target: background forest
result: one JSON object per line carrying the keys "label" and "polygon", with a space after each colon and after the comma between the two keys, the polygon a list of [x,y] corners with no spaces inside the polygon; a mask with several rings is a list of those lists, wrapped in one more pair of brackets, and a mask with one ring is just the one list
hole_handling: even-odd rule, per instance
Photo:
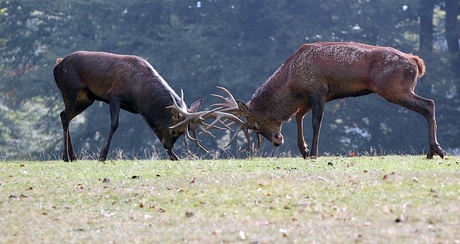
{"label": "background forest", "polygon": [[[417,54],[425,60],[428,73],[420,80],[416,89],[417,94],[436,100],[439,143],[450,153],[460,153],[460,102],[458,92],[460,84],[460,0],[324,0],[206,0],[202,1],[142,0],[123,1],[119,0],[62,0],[58,1],[0,0],[0,160],[23,159],[58,159],[62,153],[62,131],[59,114],[63,107],[61,95],[55,84],[52,72],[56,59],[77,50],[95,50],[140,56],[149,61],[178,94],[183,88],[187,104],[204,97],[206,107],[217,101],[209,94],[218,92],[216,85],[226,86],[239,100],[248,101],[256,89],[303,43],[321,41],[351,41],[383,46],[391,46],[405,52]],[[327,104],[320,142],[320,154],[345,154],[349,152],[376,154],[405,153],[425,153],[428,149],[427,121],[420,115],[390,103],[374,94],[363,97],[339,100]],[[163,148],[154,134],[140,116],[123,111],[120,118],[120,125],[111,144],[111,158],[118,156],[148,158],[155,156],[166,158]],[[109,107],[103,103],[96,103],[72,121],[71,129],[74,145],[80,156],[93,157],[103,145],[110,128]],[[283,126],[285,145],[276,149],[264,140],[262,154],[297,155],[295,121]],[[222,151],[224,133],[216,139],[202,136],[203,144],[214,152],[218,151],[225,156],[245,156],[233,146],[227,151]],[[305,124],[307,143],[311,143],[311,117],[306,116]],[[176,144],[175,151],[184,157],[183,143],[181,138]],[[198,150],[192,149],[199,156],[206,156]]]}

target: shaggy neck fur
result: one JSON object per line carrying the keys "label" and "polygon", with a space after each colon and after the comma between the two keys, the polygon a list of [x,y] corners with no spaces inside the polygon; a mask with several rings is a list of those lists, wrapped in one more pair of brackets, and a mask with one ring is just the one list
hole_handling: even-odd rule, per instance
{"label": "shaggy neck fur", "polygon": [[256,91],[249,102],[249,107],[253,113],[258,114],[270,120],[281,121],[288,121],[291,116],[297,111],[300,106],[298,105],[299,101],[291,92],[288,86],[288,74],[284,63],[260,88]]}

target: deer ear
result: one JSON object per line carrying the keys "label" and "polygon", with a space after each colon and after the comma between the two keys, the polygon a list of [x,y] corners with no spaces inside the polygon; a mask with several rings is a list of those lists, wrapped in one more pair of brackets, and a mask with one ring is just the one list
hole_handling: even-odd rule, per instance
{"label": "deer ear", "polygon": [[241,112],[246,116],[246,115],[250,114],[250,110],[245,103],[239,100],[237,100],[238,107]]}
{"label": "deer ear", "polygon": [[192,103],[192,106],[191,104],[190,109],[187,110],[190,112],[198,112],[200,109],[203,103],[204,99],[200,99]]}

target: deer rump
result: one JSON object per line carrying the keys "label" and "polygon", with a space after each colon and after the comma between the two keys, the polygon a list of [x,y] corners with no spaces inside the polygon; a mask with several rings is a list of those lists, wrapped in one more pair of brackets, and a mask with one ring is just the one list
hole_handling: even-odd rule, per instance
{"label": "deer rump", "polygon": [[[249,102],[234,101],[226,103],[227,109],[231,109],[235,115],[244,115],[248,128],[265,137],[275,146],[283,145],[284,139],[281,133],[282,123],[288,121],[294,114],[296,119],[298,135],[298,148],[304,158],[318,156],[318,144],[325,103],[332,100],[375,93],[381,96],[390,102],[397,104],[420,114],[426,118],[428,125],[429,145],[428,158],[432,158],[436,154],[444,158],[444,151],[440,146],[437,140],[437,126],[435,118],[435,106],[434,101],[418,96],[413,92],[418,79],[425,73],[425,65],[422,59],[412,54],[407,54],[390,47],[382,47],[350,42],[320,42],[303,45],[264,83],[257,89]],[[303,135],[303,119],[307,112],[312,112],[312,119],[313,135],[311,149],[309,151]]]}

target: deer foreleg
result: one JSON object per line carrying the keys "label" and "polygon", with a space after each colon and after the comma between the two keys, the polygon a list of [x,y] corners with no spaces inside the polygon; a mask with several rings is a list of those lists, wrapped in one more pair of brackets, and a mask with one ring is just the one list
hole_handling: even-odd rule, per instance
{"label": "deer foreleg", "polygon": [[299,109],[296,114],[297,131],[298,135],[298,142],[297,142],[299,150],[304,159],[305,159],[309,156],[309,152],[308,147],[305,141],[303,133],[303,120],[305,116],[305,114],[311,109],[308,107],[304,107],[300,109]]}
{"label": "deer foreleg", "polygon": [[309,98],[312,110],[312,122],[313,132],[312,145],[310,153],[310,157],[314,158],[318,156],[318,148],[320,131],[322,123],[322,117],[323,119],[325,101],[323,100],[322,96],[318,95],[311,95]]}
{"label": "deer foreleg", "polygon": [[111,118],[111,128],[106,143],[104,147],[101,151],[99,157],[99,161],[104,161],[106,160],[109,148],[113,135],[118,127],[119,115],[119,114],[121,103],[119,99],[115,97],[109,95],[110,112]]}

